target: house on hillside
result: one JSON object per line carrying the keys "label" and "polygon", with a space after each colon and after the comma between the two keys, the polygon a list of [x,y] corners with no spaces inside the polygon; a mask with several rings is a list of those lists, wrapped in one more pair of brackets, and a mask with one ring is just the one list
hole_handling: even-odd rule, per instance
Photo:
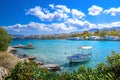
{"label": "house on hillside", "polygon": [[120,40],[120,37],[118,36],[105,36],[105,40]]}
{"label": "house on hillside", "polygon": [[85,40],[81,37],[71,37],[66,40]]}
{"label": "house on hillside", "polygon": [[88,39],[91,40],[102,40],[102,37],[98,36],[89,36]]}

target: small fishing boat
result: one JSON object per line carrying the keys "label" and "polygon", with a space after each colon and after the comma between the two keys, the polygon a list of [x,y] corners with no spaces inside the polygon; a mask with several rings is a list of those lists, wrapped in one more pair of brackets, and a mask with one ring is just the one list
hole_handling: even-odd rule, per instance
{"label": "small fishing boat", "polygon": [[19,44],[15,46],[11,46],[14,48],[21,48],[25,46],[21,44]]}
{"label": "small fishing boat", "polygon": [[[92,55],[90,54],[92,54],[90,50],[92,47],[90,46],[81,46],[77,48],[81,49],[81,52],[78,54],[74,54],[71,56],[67,56],[67,58],[69,61],[70,62],[85,62],[90,60]],[[85,51],[86,50],[88,51]]]}
{"label": "small fishing boat", "polygon": [[34,49],[33,45],[29,43],[27,46],[23,46],[22,48],[25,49]]}

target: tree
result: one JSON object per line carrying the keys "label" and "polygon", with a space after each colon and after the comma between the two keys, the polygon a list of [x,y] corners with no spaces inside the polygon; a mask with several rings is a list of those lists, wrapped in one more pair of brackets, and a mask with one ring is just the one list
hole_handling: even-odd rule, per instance
{"label": "tree", "polygon": [[6,30],[1,27],[0,28],[0,51],[6,51],[8,48],[8,46],[12,38],[11,39],[11,35],[9,35],[6,31]]}
{"label": "tree", "polygon": [[106,30],[104,30],[100,32],[100,36],[103,38],[105,38],[106,35],[108,35],[108,31]]}
{"label": "tree", "polygon": [[95,35],[96,36],[100,36],[100,31],[98,30],[94,33]]}

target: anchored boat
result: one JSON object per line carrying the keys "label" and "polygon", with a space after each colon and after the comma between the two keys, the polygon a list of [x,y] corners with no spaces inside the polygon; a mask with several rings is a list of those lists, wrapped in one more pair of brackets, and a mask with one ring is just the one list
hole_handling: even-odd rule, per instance
{"label": "anchored boat", "polygon": [[23,46],[22,48],[25,49],[34,49],[33,45],[29,43],[27,46]]}
{"label": "anchored boat", "polygon": [[92,49],[92,46],[81,46],[77,48],[82,50],[81,51],[79,54],[74,54],[71,56],[67,56],[67,58],[69,61],[70,62],[83,62],[87,61],[91,59],[92,53],[90,50]]}

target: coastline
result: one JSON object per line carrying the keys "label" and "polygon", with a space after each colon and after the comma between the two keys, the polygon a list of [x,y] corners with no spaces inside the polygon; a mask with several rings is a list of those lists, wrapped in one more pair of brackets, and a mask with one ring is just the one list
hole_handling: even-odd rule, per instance
{"label": "coastline", "polygon": [[26,63],[27,61],[27,63],[31,62],[40,67],[41,68],[45,68],[51,71],[59,71],[60,70],[60,66],[57,64],[44,64],[44,62],[38,61],[36,61],[36,57],[27,55],[25,54],[21,55],[17,54],[17,49],[12,47],[9,47],[8,50],[9,52],[7,53],[9,53],[13,56],[17,57],[18,61],[16,62],[22,61],[20,62]]}

